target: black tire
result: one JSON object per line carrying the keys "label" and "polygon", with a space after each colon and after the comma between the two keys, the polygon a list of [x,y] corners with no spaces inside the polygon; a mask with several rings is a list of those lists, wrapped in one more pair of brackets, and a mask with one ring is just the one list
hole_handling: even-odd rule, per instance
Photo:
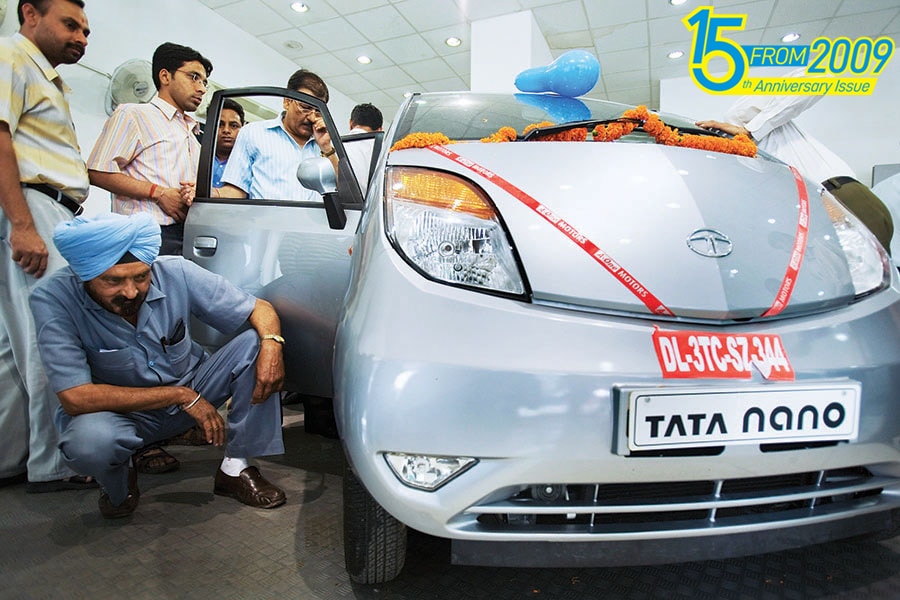
{"label": "black tire", "polygon": [[388,582],[397,577],[405,563],[407,543],[407,533],[406,526],[392,516],[374,500],[348,466],[344,471],[343,486],[343,521],[345,566],[352,581],[361,584],[375,584]]}

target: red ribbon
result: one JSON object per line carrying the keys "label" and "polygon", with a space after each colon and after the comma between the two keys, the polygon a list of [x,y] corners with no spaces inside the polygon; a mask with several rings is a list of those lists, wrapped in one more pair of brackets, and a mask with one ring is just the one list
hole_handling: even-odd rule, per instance
{"label": "red ribbon", "polygon": [[774,316],[782,312],[789,302],[799,274],[800,267],[804,258],[809,228],[809,204],[806,186],[799,172],[792,165],[790,168],[794,176],[799,196],[799,214],[797,230],[791,256],[781,285],[772,306],[761,316],[765,317]]}
{"label": "red ribbon", "polygon": [[570,224],[555,214],[550,209],[498,175],[476,163],[457,154],[445,146],[431,145],[427,149],[446,157],[489,180],[538,214],[591,256],[633,294],[646,305],[654,315],[674,316],[673,312],[651,293],[634,277],[610,256],[593,243]]}

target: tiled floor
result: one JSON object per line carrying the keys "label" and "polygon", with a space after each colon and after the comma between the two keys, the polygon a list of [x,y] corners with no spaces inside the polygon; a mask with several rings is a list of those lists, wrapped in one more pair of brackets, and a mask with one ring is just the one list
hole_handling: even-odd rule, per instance
{"label": "tiled floor", "polygon": [[168,447],[183,463],[177,473],[140,476],[141,503],[133,518],[112,522],[102,519],[97,510],[97,490],[25,495],[23,484],[0,489],[0,599],[147,599],[188,598],[192,600],[377,598],[418,600],[437,599],[633,599],[882,598],[900,598],[900,537],[886,542],[846,542],[750,558],[648,567],[593,569],[490,569],[449,565],[449,543],[415,533],[410,537],[408,562],[397,581],[370,588],[351,584],[343,569],[341,538],[341,451],[337,441],[303,433],[302,414],[286,406],[285,456],[259,463],[264,474],[287,491],[288,504],[273,511],[258,510],[212,494],[212,479],[222,452],[211,447]]}

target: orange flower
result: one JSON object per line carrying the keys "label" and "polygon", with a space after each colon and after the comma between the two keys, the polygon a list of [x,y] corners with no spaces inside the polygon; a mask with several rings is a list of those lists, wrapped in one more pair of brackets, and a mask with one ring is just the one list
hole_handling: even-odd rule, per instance
{"label": "orange flower", "polygon": [[574,128],[542,139],[557,141],[575,141],[580,142],[586,140],[588,133],[587,128]]}
{"label": "orange flower", "polygon": [[622,117],[628,119],[633,119],[641,121],[647,120],[650,116],[649,111],[645,105],[640,105],[632,109],[627,110],[623,113]]}
{"label": "orange flower", "polygon": [[594,141],[614,141],[625,135],[631,133],[638,124],[631,122],[614,122],[604,125],[597,125],[592,133]]}
{"label": "orange flower", "polygon": [[399,140],[390,148],[391,152],[398,150],[413,148],[424,148],[433,145],[446,145],[452,143],[447,136],[439,132],[434,133],[418,132],[410,134]]}
{"label": "orange flower", "polygon": [[485,138],[481,138],[480,142],[487,143],[496,143],[512,141],[516,140],[517,134],[514,128],[506,126],[500,128],[498,131]]}
{"label": "orange flower", "polygon": [[[569,130],[563,131],[556,133],[549,133],[537,136],[529,139],[535,141],[585,141],[587,137],[587,128],[576,128]],[[556,124],[548,121],[544,121],[536,124],[531,124],[525,127],[523,131],[523,136],[534,129],[550,127]]]}
{"label": "orange flower", "polygon": [[530,131],[534,129],[547,127],[555,125],[549,121],[548,121],[544,121],[539,123],[533,123],[525,127],[523,131],[523,135],[527,134]]}
{"label": "orange flower", "polygon": [[559,132],[542,135],[533,138],[537,141],[552,141],[575,142],[586,141],[588,132],[586,128],[575,128]]}

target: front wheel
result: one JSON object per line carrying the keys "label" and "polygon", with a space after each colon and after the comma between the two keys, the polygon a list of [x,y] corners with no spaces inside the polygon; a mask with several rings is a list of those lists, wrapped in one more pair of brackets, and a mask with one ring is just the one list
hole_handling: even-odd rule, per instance
{"label": "front wheel", "polygon": [[374,584],[387,582],[395,578],[401,571],[405,562],[407,542],[406,526],[392,516],[374,500],[349,467],[346,466],[343,481],[343,522],[345,567],[352,581],[362,584]]}

